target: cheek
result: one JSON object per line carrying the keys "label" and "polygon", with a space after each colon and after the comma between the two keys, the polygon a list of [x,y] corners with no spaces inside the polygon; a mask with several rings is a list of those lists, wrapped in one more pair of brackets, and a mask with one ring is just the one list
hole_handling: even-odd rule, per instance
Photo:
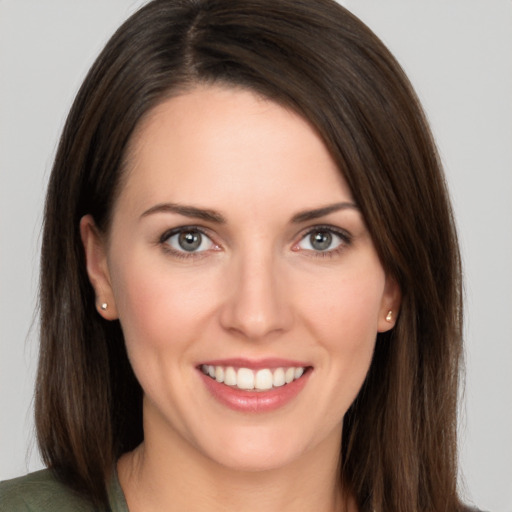
{"label": "cheek", "polygon": [[309,295],[309,299],[303,302],[302,309],[307,320],[309,331],[313,334],[312,339],[322,347],[324,355],[323,363],[324,369],[328,372],[336,399],[340,401],[339,406],[344,412],[355,398],[367,374],[372,358],[376,340],[378,323],[385,282],[384,274],[378,269],[374,272],[354,272],[338,279],[331,279],[322,286],[317,286],[315,293]]}
{"label": "cheek", "polygon": [[327,337],[356,347],[367,339],[374,340],[376,336],[384,291],[385,281],[384,273],[378,268],[374,271],[362,272],[347,272],[339,276],[315,283],[314,290],[307,294],[301,294],[303,304],[301,308],[309,318],[310,322],[326,333]]}
{"label": "cheek", "polygon": [[208,314],[208,309],[213,302],[208,293],[212,288],[205,280],[190,272],[170,272],[168,267],[164,264],[153,261],[127,261],[116,267],[117,272],[113,276],[112,282],[119,316],[128,350],[132,352],[138,348],[143,348],[148,357],[153,353],[160,353],[177,350],[195,339],[202,328],[202,322]]}
{"label": "cheek", "polygon": [[213,302],[210,290],[215,289],[203,276],[201,280],[190,273],[170,272],[168,266],[159,262],[138,260],[137,264],[126,261],[116,267],[117,271],[112,280],[115,298],[128,356],[134,372],[146,395],[155,403],[176,403],[180,400],[173,394],[173,390],[189,385],[187,370],[195,363],[194,350],[197,341],[206,330]]}

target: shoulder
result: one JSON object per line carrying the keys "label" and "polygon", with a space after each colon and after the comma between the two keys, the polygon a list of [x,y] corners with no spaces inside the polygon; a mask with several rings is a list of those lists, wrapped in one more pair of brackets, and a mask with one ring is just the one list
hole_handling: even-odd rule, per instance
{"label": "shoulder", "polygon": [[465,505],[464,507],[463,505],[461,512],[485,512],[482,510],[473,506]]}
{"label": "shoulder", "polygon": [[50,470],[42,470],[21,477],[6,481],[0,482],[0,512],[64,512],[68,511],[79,512],[93,512],[93,508],[83,499],[74,493],[55,478]]}

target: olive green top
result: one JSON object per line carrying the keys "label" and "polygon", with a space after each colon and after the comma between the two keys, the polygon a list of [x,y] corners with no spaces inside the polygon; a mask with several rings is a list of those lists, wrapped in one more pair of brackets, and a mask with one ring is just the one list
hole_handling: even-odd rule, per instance
{"label": "olive green top", "polygon": [[[100,512],[88,502],[57,480],[50,471],[46,469],[14,479],[0,482],[0,512]],[[108,490],[111,512],[129,512],[116,472],[114,472]],[[478,509],[470,507],[463,507],[464,512],[483,512]]]}
{"label": "olive green top", "polygon": [[[56,479],[50,470],[46,469],[7,481],[0,482],[0,512],[97,512],[92,505]],[[129,512],[124,495],[118,480],[117,473],[113,472],[109,488],[109,499],[112,512]]]}

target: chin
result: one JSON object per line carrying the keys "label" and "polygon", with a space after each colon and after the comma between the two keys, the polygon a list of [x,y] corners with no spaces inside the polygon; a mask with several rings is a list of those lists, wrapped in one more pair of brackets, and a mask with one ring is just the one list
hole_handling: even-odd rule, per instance
{"label": "chin", "polygon": [[306,451],[306,443],[294,438],[288,433],[266,432],[264,427],[260,429],[250,429],[252,432],[236,433],[232,432],[222,440],[218,439],[214,446],[205,449],[211,460],[228,469],[246,472],[260,472],[276,470],[291,465],[302,457]]}
{"label": "chin", "polygon": [[240,472],[250,472],[250,473],[271,471],[286,467],[292,464],[298,457],[291,454],[280,453],[265,450],[261,450],[256,452],[244,450],[243,452],[231,453],[227,453],[223,454],[222,458],[217,458],[216,462],[227,469]]}

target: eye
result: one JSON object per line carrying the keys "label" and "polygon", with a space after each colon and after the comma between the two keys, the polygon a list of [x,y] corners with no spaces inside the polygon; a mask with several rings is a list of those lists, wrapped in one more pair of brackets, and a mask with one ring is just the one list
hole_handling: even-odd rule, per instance
{"label": "eye", "polygon": [[350,237],[346,234],[340,231],[334,230],[333,228],[319,227],[309,231],[299,242],[296,246],[298,249],[317,252],[334,252],[341,247],[350,243]]}
{"label": "eye", "polygon": [[167,245],[172,252],[183,253],[196,253],[206,251],[215,248],[216,246],[208,236],[200,230],[196,228],[180,228],[167,233],[162,236],[161,242]]}

